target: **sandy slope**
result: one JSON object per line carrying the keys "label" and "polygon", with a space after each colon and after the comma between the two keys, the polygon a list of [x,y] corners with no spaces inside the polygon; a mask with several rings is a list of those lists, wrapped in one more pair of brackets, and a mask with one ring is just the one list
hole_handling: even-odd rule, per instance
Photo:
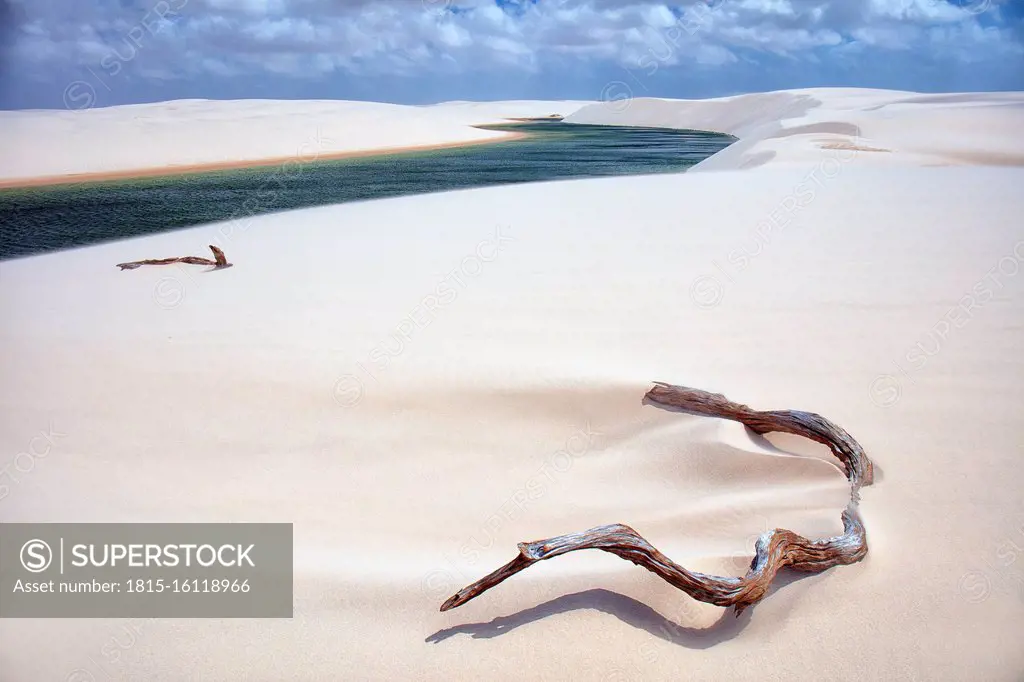
{"label": "sandy slope", "polygon": [[[0,263],[0,466],[47,428],[61,434],[0,502],[3,521],[284,521],[296,523],[295,619],[289,621],[0,621],[0,668],[15,679],[127,677],[133,679],[796,679],[1017,680],[1024,666],[1018,635],[1024,618],[1024,539],[1020,431],[1024,381],[1023,170],[992,166],[921,168],[957,149],[978,161],[992,152],[987,98],[906,105],[884,134],[867,131],[873,104],[892,93],[841,92],[782,126],[804,125],[809,115],[863,127],[872,144],[889,145],[890,155],[815,147],[812,135],[758,137],[769,104],[801,93],[746,98],[752,145],[733,162],[771,148],[774,161],[752,170],[522,185],[318,208]],[[718,390],[758,408],[807,408],[833,418],[862,442],[882,472],[862,501],[872,552],[859,564],[782,583],[766,601],[741,618],[693,602],[653,576],[614,557],[594,552],[566,556],[536,567],[455,612],[436,609],[452,591],[513,557],[516,542],[618,521],[632,524],[672,557],[697,570],[741,574],[756,534],[779,525],[813,536],[837,533],[847,484],[819,449],[791,440],[758,438],[735,424],[669,413],[639,403],[654,378]],[[200,252],[206,243],[221,243],[237,267],[216,273],[171,268],[118,272],[112,264],[134,258]],[[100,653],[127,626],[139,631],[117,663]],[[681,103],[677,124],[693,125],[692,104]],[[732,104],[729,126],[743,127],[743,108]]]}
{"label": "sandy slope", "polygon": [[365,150],[392,149],[484,141],[507,137],[509,133],[481,130],[472,125],[499,122],[506,117],[545,116],[554,113],[567,114],[585,104],[581,102],[518,101],[491,103],[454,102],[428,106],[413,106],[354,101],[180,100],[168,102],[73,111],[56,110],[0,112],[0,183],[70,175],[115,173],[164,167],[185,167],[253,161],[326,158]]}
{"label": "sandy slope", "polygon": [[852,149],[864,152],[856,160],[858,164],[932,166],[959,165],[1024,165],[1024,137],[1020,133],[1024,119],[1024,93],[975,93],[924,95],[917,93],[864,89],[820,88],[692,101],[643,98],[597,103],[585,107],[566,118],[569,122],[687,128],[719,131],[737,136],[742,141],[700,165],[701,170],[751,168],[770,163],[816,163],[822,151]]}

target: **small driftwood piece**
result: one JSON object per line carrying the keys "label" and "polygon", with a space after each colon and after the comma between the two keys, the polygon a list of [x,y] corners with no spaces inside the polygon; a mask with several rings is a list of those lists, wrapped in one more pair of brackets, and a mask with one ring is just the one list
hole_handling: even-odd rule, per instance
{"label": "small driftwood piece", "polygon": [[718,577],[690,571],[675,563],[627,525],[615,524],[552,538],[518,544],[519,555],[509,563],[450,597],[440,608],[442,612],[458,607],[535,563],[577,550],[598,549],[611,553],[649,570],[697,600],[723,607],[734,607],[737,616],[750,606],[763,599],[778,571],[784,567],[807,572],[820,572],[834,566],[855,563],[867,554],[866,533],[858,512],[859,489],[873,482],[872,464],[860,445],[843,429],[820,415],[796,410],[756,411],[745,405],[729,401],[723,395],[658,382],[645,396],[651,402],[699,414],[741,422],[756,433],[782,432],[800,435],[828,446],[840,462],[851,485],[851,501],[842,513],[844,534],[823,540],[810,540],[788,530],[776,529],[762,534],[755,545],[755,555],[748,571],[743,577]]}
{"label": "small driftwood piece", "polygon": [[233,264],[228,262],[222,250],[218,247],[213,245],[208,245],[214,256],[214,260],[201,257],[189,256],[176,258],[156,259],[150,259],[117,264],[121,271],[135,269],[143,265],[162,265],[180,263],[199,265],[208,265],[219,269],[229,267]]}

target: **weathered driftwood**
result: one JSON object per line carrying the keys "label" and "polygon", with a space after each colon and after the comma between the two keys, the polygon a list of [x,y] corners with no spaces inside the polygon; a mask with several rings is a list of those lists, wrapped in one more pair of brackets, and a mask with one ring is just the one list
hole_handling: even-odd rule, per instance
{"label": "weathered driftwood", "polygon": [[177,258],[155,259],[150,259],[117,264],[117,266],[123,271],[137,268],[143,265],[161,265],[179,263],[214,266],[216,268],[223,268],[230,267],[232,264],[228,262],[222,250],[218,247],[213,245],[208,245],[214,255],[214,260],[200,257],[189,256]]}
{"label": "weathered driftwood", "polygon": [[865,530],[858,513],[859,488],[872,483],[872,464],[859,444],[843,429],[818,414],[793,410],[759,411],[727,400],[724,396],[686,387],[658,383],[645,396],[652,402],[696,413],[741,422],[758,434],[782,432],[800,435],[826,445],[841,462],[851,485],[851,501],[842,514],[844,534],[823,540],[810,540],[788,530],[776,529],[763,534],[755,544],[755,557],[744,577],[718,577],[689,571],[666,557],[629,526],[618,524],[598,527],[582,532],[518,544],[519,555],[509,563],[455,594],[440,607],[443,612],[460,606],[536,562],[581,549],[600,549],[642,566],[699,601],[725,607],[734,606],[737,615],[762,599],[779,570],[785,567],[807,572],[820,572],[837,565],[856,563],[867,554]]}

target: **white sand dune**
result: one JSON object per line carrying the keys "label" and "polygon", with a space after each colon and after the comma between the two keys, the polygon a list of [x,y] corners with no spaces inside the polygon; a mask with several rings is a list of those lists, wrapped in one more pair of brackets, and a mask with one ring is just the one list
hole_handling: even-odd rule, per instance
{"label": "white sand dune", "polygon": [[[1022,95],[921,96],[908,93],[821,90],[766,94],[705,103],[658,101],[613,102],[582,109],[571,120],[718,129],[740,136],[740,143],[701,165],[715,172],[518,185],[308,209],[0,263],[0,467],[47,428],[61,434],[0,501],[2,521],[289,521],[295,524],[295,616],[292,620],[0,621],[0,668],[9,679],[125,678],[163,680],[506,679],[1017,680],[1024,666],[1019,634],[1024,617],[1024,517],[1020,405],[1024,403],[1023,171],[1001,163],[1019,154]],[[437,612],[446,596],[515,556],[516,543],[614,522],[629,523],[675,560],[699,571],[743,574],[757,534],[778,526],[816,537],[837,533],[849,488],[823,450],[795,439],[757,437],[737,424],[673,413],[640,404],[652,379],[716,390],[755,407],[819,411],[853,433],[875,461],[880,475],[861,502],[871,551],[863,562],[798,579],[786,575],[766,600],[741,617],[695,602],[642,569],[600,552],[577,552],[534,567],[458,610]],[[171,266],[118,272],[115,262],[201,252],[210,243],[221,244],[236,267],[216,273]],[[100,652],[127,626],[139,633],[115,663]],[[139,165],[155,163],[140,147]]]}
{"label": "white sand dune", "polygon": [[366,150],[393,149],[495,140],[511,134],[471,127],[483,123],[499,123],[506,117],[532,117],[571,113],[585,103],[579,102],[521,101],[485,103],[454,102],[428,106],[414,106],[352,101],[182,100],[167,102],[72,111],[46,110],[0,112],[0,181],[27,180],[73,175],[119,173],[162,167],[188,167],[215,164],[294,159],[300,162]]}
{"label": "white sand dune", "polygon": [[713,130],[738,136],[739,143],[699,165],[701,170],[750,168],[769,163],[814,163],[820,160],[822,150],[859,150],[857,163],[923,166],[967,165],[1003,165],[1024,166],[1024,135],[1020,134],[1024,113],[1024,97],[1019,93],[975,93],[924,95],[916,93],[865,89],[818,88],[705,100],[686,101],[642,98],[588,105],[567,118],[570,122],[615,125],[633,125]]}

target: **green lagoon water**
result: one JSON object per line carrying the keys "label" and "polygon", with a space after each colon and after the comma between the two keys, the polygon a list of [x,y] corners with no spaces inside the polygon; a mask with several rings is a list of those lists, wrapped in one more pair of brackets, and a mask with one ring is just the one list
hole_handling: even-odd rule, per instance
{"label": "green lagoon water", "polygon": [[485,126],[490,129],[530,133],[528,137],[503,142],[437,150],[399,153],[337,160],[323,160],[202,173],[31,188],[0,190],[0,260],[176,229],[194,225],[304,207],[475,187],[572,178],[681,172],[731,144],[735,138],[715,133],[661,129],[567,124],[556,120]]}

